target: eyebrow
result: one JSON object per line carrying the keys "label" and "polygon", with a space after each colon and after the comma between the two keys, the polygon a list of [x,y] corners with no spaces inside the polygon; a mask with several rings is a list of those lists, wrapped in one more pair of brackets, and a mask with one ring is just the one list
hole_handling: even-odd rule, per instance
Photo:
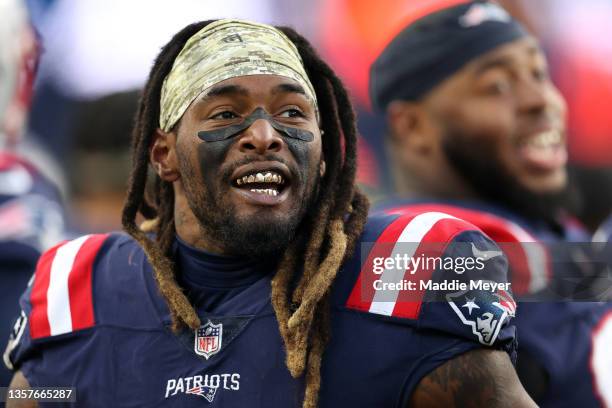
{"label": "eyebrow", "polygon": [[483,73],[492,69],[499,68],[503,69],[508,67],[514,65],[514,63],[512,59],[506,56],[501,56],[497,57],[494,57],[481,63],[475,68],[474,73],[475,76],[478,76]]}
{"label": "eyebrow", "polygon": [[199,101],[207,101],[211,99],[216,97],[237,95],[244,96],[250,95],[248,89],[238,85],[220,85],[212,88],[201,97]]}
{"label": "eyebrow", "polygon": [[280,93],[297,93],[302,95],[306,95],[306,93],[304,89],[301,85],[297,84],[289,83],[283,83],[278,85],[273,88],[272,93],[274,95]]}

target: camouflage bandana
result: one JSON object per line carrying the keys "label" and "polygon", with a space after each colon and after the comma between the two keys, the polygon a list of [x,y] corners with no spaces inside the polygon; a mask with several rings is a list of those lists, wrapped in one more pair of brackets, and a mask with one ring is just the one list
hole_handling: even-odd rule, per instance
{"label": "camouflage bandana", "polygon": [[271,75],[278,75],[293,79],[303,86],[307,96],[317,108],[315,91],[304,69],[302,60],[296,47],[282,32],[268,25],[239,20],[220,20],[205,27],[190,38],[175,60],[172,69],[165,79],[162,88],[160,102],[160,128],[166,132],[171,130],[191,104],[201,93],[215,84],[233,77],[264,74]]}

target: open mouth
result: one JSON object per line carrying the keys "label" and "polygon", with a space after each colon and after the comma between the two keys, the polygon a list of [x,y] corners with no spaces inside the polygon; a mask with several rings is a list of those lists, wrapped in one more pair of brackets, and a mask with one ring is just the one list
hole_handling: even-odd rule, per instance
{"label": "open mouth", "polygon": [[232,181],[234,186],[240,189],[248,190],[253,193],[266,195],[275,197],[283,192],[287,184],[286,178],[281,174],[275,170],[264,170],[262,171],[254,171],[237,178]]}
{"label": "open mouth", "polygon": [[554,129],[541,132],[523,141],[519,145],[519,153],[524,161],[528,163],[533,167],[542,170],[551,171],[564,166],[567,161],[567,151],[565,145],[565,139],[561,131]]}

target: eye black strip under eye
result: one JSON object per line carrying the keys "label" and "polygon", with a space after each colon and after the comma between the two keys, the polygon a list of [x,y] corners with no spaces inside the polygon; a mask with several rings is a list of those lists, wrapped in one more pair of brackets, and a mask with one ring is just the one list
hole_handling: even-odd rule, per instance
{"label": "eye black strip under eye", "polygon": [[198,132],[198,137],[202,140],[208,142],[216,142],[225,140],[237,136],[252,125],[256,120],[261,119],[267,120],[275,130],[277,130],[282,136],[307,142],[311,142],[315,139],[313,133],[307,130],[287,126],[280,123],[267,113],[260,107],[254,111],[239,124],[231,125],[221,129],[206,131],[202,131]]}

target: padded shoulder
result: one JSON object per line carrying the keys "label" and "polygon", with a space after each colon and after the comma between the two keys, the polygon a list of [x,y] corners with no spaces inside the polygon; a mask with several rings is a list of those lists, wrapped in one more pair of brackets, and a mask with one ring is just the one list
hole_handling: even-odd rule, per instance
{"label": "padded shoulder", "polygon": [[[35,273],[20,301],[21,314],[15,323],[4,358],[8,366],[16,366],[41,344],[51,341],[59,341],[83,334],[89,329],[104,326],[130,330],[160,328],[160,317],[152,301],[152,273],[142,249],[130,236],[121,233],[87,235],[59,244],[45,252],[39,259]],[[161,311],[164,305],[158,305]],[[149,283],[145,276],[150,276]]]}
{"label": "padded shoulder", "polygon": [[[400,281],[405,274],[406,270],[391,272],[391,268],[385,268],[384,261],[404,256],[417,257],[425,253],[441,256],[446,248],[447,244],[462,232],[469,231],[479,232],[478,228],[454,216],[440,212],[416,212],[408,211],[401,214],[376,214],[370,219],[352,260],[347,265],[352,274],[353,285],[345,307],[373,313],[390,316],[399,316],[394,312],[399,291],[379,291],[375,289],[376,282],[386,277],[390,281],[395,280]],[[416,309],[404,316],[416,318],[418,313]],[[376,227],[372,232],[371,222]],[[417,299],[419,305],[422,298]],[[387,222],[381,223],[382,219]]]}
{"label": "padded shoulder", "polygon": [[87,328],[95,325],[93,293],[93,274],[94,264],[102,246],[109,236],[105,234],[87,235],[57,245],[43,254],[38,262],[29,299],[31,310],[29,315],[30,325],[30,334],[32,339],[53,336]]}
{"label": "padded shoulder", "polygon": [[552,257],[546,245],[519,223],[507,218],[499,216],[488,211],[448,204],[421,203],[390,206],[383,211],[387,214],[399,214],[429,211],[440,211],[462,219],[476,226],[500,246],[508,258],[511,271],[510,277],[515,294],[520,296],[537,292],[545,288],[550,284],[552,277]]}
{"label": "padded shoulder", "polygon": [[[516,307],[507,280],[507,259],[497,245],[474,225],[452,215],[436,211],[426,212],[407,212],[396,215],[377,235],[375,242],[362,242],[351,262],[346,267],[349,273],[343,273],[340,286],[345,286],[351,269],[358,271],[344,304],[345,308],[363,312],[375,317],[478,342],[487,346],[504,344],[513,347],[514,327],[509,324],[510,318],[514,316]],[[335,299],[340,300],[342,296],[337,290]]]}

